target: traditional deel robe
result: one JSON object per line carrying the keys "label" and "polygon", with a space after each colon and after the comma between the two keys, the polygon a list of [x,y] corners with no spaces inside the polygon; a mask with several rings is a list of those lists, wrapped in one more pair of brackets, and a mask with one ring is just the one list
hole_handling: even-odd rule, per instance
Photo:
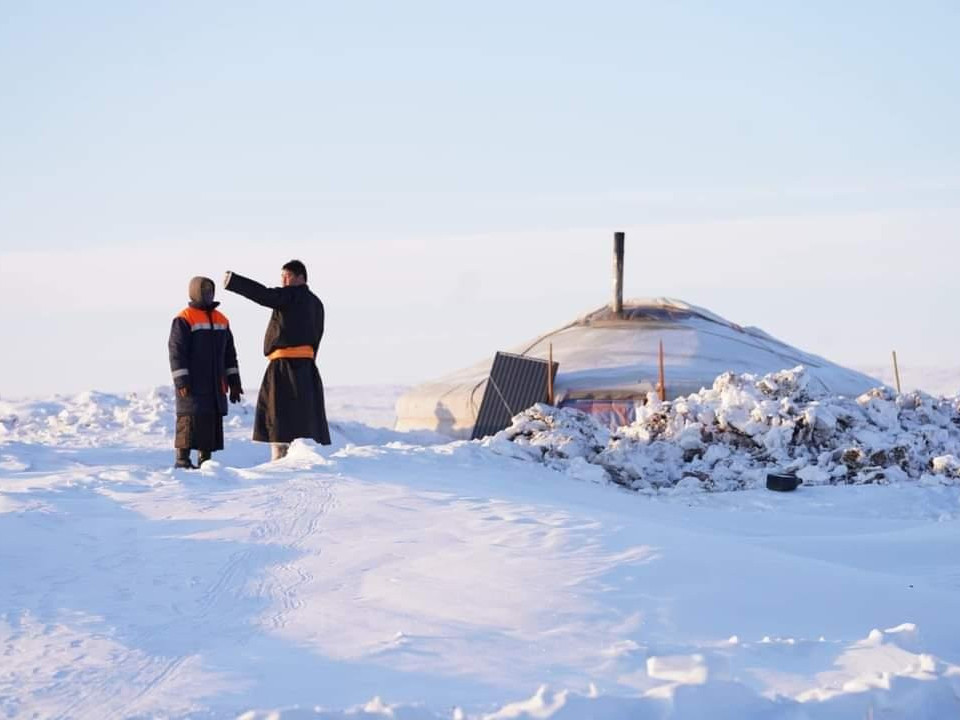
{"label": "traditional deel robe", "polygon": [[270,288],[235,273],[227,273],[224,288],[273,310],[264,338],[264,355],[270,359],[259,391],[253,437],[255,441],[286,443],[298,438],[309,438],[323,445],[331,443],[325,408],[322,382],[315,360],[324,330],[324,306],[306,285]]}
{"label": "traditional deel robe", "polygon": [[171,370],[175,388],[188,388],[189,395],[176,397],[177,418],[174,448],[213,451],[223,449],[223,418],[227,413],[227,392],[229,387],[242,388],[234,340],[227,317],[217,309],[218,301],[205,305],[195,298],[191,288],[191,303],[173,319],[168,344]]}

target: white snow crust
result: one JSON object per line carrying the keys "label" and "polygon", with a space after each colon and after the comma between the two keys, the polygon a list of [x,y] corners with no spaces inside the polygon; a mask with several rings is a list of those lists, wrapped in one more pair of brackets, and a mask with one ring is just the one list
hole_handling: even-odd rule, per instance
{"label": "white snow crust", "polygon": [[[437,435],[389,431],[398,388],[335,388],[327,394],[335,444],[326,448],[298,440],[285,460],[269,464],[267,447],[251,442],[252,405],[233,406],[226,424],[227,448],[199,471],[172,471],[173,399],[170,387],[125,395],[90,393],[0,403],[0,716],[7,718],[383,719],[418,720],[555,720],[944,718],[960,716],[960,499],[955,400],[877,391],[852,400],[813,393],[799,369],[760,378],[722,376],[711,389],[664,405],[651,404],[644,420],[611,434],[573,414],[537,408],[518,417],[512,429],[484,442],[448,442]],[[793,494],[758,488],[760,474],[769,467],[802,473],[806,482]],[[842,457],[852,447],[864,454],[855,464]]]}

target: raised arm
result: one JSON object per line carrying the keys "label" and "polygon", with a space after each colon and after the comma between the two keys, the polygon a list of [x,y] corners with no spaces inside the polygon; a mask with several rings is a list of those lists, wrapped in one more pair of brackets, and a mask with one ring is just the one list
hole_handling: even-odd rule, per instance
{"label": "raised arm", "polygon": [[233,272],[227,272],[224,279],[224,288],[263,306],[275,309],[280,307],[283,303],[284,295],[281,288],[268,288],[255,281]]}

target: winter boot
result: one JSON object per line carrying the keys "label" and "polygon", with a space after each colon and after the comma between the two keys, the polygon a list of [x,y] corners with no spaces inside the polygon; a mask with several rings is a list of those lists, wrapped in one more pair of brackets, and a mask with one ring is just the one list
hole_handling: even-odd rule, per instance
{"label": "winter boot", "polygon": [[196,469],[196,466],[193,465],[190,458],[190,449],[176,449],[176,461],[174,467],[178,469]]}
{"label": "winter boot", "polygon": [[200,450],[198,456],[198,467],[203,465],[203,463],[210,460],[212,455],[212,451],[206,450]]}
{"label": "winter boot", "polygon": [[289,446],[289,443],[271,443],[271,461],[279,460],[286,457]]}

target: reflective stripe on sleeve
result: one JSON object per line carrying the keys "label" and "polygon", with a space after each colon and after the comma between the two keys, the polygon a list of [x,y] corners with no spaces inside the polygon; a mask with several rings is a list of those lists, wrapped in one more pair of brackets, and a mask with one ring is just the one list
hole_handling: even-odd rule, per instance
{"label": "reflective stripe on sleeve", "polygon": [[225,330],[229,327],[226,324],[214,323],[212,327],[215,330]]}
{"label": "reflective stripe on sleeve", "polygon": [[188,375],[189,375],[189,369],[179,369],[172,372],[172,376],[174,379]]}
{"label": "reflective stripe on sleeve", "polygon": [[238,368],[234,367],[232,368],[227,368],[226,371],[226,375],[239,374],[239,372]]}

